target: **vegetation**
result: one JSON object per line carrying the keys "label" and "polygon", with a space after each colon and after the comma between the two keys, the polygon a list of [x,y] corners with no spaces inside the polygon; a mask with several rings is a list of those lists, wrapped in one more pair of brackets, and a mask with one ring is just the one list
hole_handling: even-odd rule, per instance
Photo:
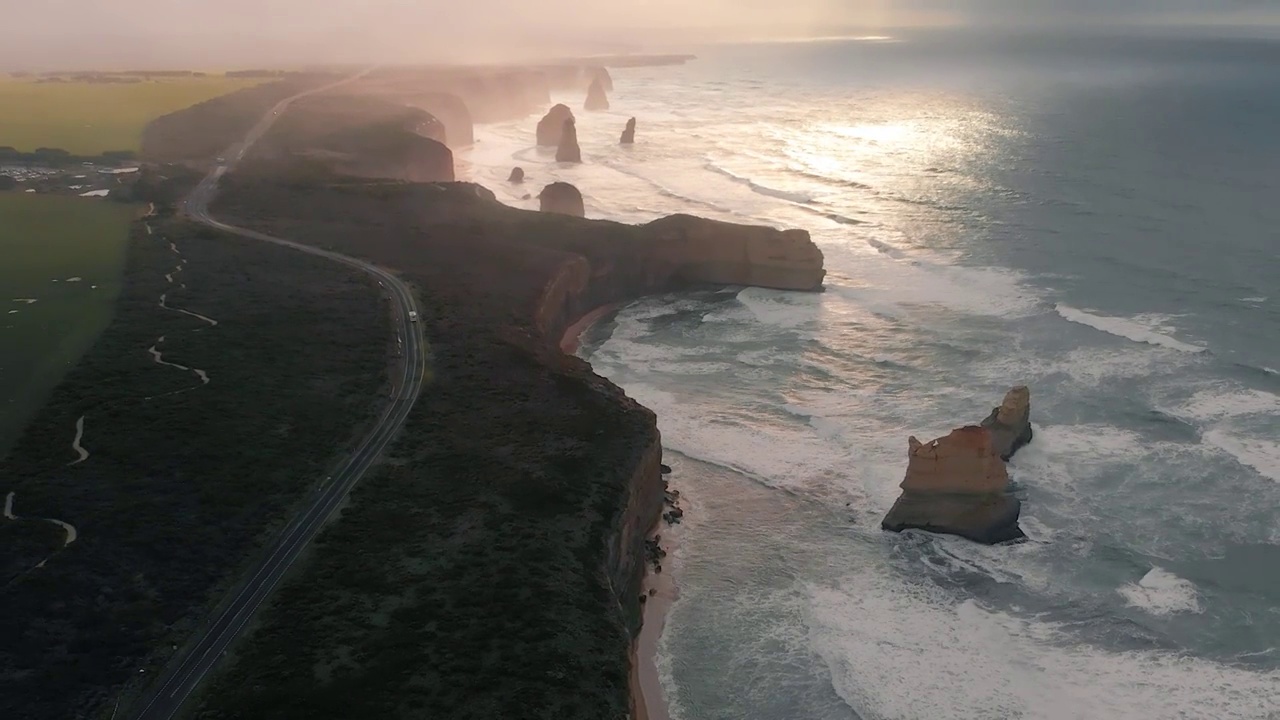
{"label": "vegetation", "polygon": [[[562,253],[489,240],[481,228],[488,214],[502,215],[497,204],[468,205],[471,185],[421,186],[321,177],[318,182],[234,174],[218,204],[220,214],[397,267],[415,286],[432,354],[433,383],[424,391],[385,463],[356,487],[341,517],[321,534],[315,551],[264,607],[254,634],[243,640],[190,715],[205,720],[266,717],[323,720],[330,718],[623,718],[628,710],[629,642],[638,622],[637,566],[626,563],[628,535],[637,546],[648,521],[634,493],[645,491],[635,478],[645,452],[656,449],[654,418],[580,361],[561,355],[535,328],[537,298],[567,257]],[[562,232],[564,221],[523,213],[524,225],[512,226],[535,244]],[[619,523],[634,524],[625,536]]]}
{"label": "vegetation", "polygon": [[146,127],[142,142],[142,155],[146,160],[160,162],[178,162],[190,160],[207,160],[223,153],[234,143],[239,142],[253,125],[279,101],[333,78],[326,75],[297,75],[272,83],[257,85],[211,99],[155,119]]}
{"label": "vegetation", "polygon": [[[387,307],[372,280],[344,266],[269,244],[222,235],[181,221],[152,219],[155,235],[134,223],[117,311],[107,331],[56,389],[0,467],[0,496],[14,491],[17,521],[0,521],[0,546],[6,550],[0,578],[0,718],[107,717],[117,698],[135,691],[167,660],[171,646],[185,642],[223,591],[335,463],[335,450],[351,446],[365,430],[385,395],[387,354],[391,340]],[[85,418],[82,445],[90,456],[76,464],[71,442],[80,417]],[[163,353],[163,361],[203,370],[211,380],[203,385],[194,372],[155,363],[149,347]],[[55,518],[74,525],[79,537],[68,546],[58,527],[37,518]],[[214,318],[217,325],[158,306],[163,293],[168,304]]]}
{"label": "vegetation", "polygon": [[88,77],[53,83],[50,78],[32,79],[0,79],[0,144],[28,152],[44,147],[60,149],[77,156],[95,156],[107,151],[135,151],[140,148],[144,127],[155,118],[215,97],[260,83],[262,79],[188,75],[139,77],[132,75],[126,77],[133,82],[105,82]]}
{"label": "vegetation", "polygon": [[4,455],[24,423],[32,416],[67,370],[79,359],[109,323],[120,289],[130,222],[137,208],[85,198],[19,193],[0,194],[0,284],[6,294],[0,300],[0,399],[5,409],[0,416],[0,458]]}

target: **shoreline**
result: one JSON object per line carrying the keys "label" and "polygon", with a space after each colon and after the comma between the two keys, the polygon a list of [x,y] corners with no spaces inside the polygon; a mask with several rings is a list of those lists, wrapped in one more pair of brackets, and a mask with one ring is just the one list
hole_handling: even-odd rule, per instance
{"label": "shoreline", "polygon": [[[652,563],[646,561],[641,590],[648,598],[643,604],[641,630],[632,642],[630,679],[633,713],[631,720],[670,720],[669,710],[664,695],[656,664],[657,645],[665,626],[666,616],[678,595],[676,586],[670,573],[655,573]],[[576,355],[582,335],[603,317],[621,307],[622,303],[608,303],[587,313],[566,328],[559,345],[561,351],[568,355]],[[666,522],[660,517],[646,534],[647,542],[659,537]],[[662,547],[669,555],[674,549],[670,534]]]}
{"label": "shoreline", "polygon": [[[632,654],[631,687],[635,712],[632,720],[670,720],[670,713],[656,665],[657,647],[665,627],[666,617],[679,593],[671,572],[655,573],[650,565],[646,563],[646,573],[641,588],[649,598],[644,604],[641,629],[633,644]],[[660,536],[665,521],[660,519],[647,536],[648,541]],[[675,549],[670,534],[661,545],[669,557]]]}
{"label": "shoreline", "polygon": [[623,303],[608,303],[594,309],[582,316],[566,328],[559,344],[561,351],[568,355],[575,355],[580,346],[581,336],[597,322],[606,315],[620,308]]}

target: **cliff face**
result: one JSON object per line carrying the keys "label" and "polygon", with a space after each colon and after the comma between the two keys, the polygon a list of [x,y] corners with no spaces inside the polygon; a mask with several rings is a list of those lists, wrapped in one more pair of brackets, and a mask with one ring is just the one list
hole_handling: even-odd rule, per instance
{"label": "cliff face", "polygon": [[[468,183],[359,187],[255,181],[244,167],[225,180],[214,211],[240,223],[377,262],[413,280],[432,351],[435,382],[426,392],[412,437],[421,444],[421,477],[447,469],[469,479],[463,483],[427,483],[406,477],[414,488],[447,495],[448,503],[408,504],[411,509],[447,507],[447,522],[425,523],[406,518],[401,539],[364,560],[379,568],[396,567],[398,549],[420,535],[439,534],[421,541],[434,563],[452,563],[449,573],[412,577],[406,585],[433,600],[411,609],[419,619],[407,633],[429,624],[440,629],[416,635],[406,670],[437,673],[440,687],[484,688],[457,694],[458,704],[435,700],[426,711],[434,717],[459,716],[502,682],[485,682],[527,665],[529,657],[547,658],[563,679],[534,674],[521,677],[521,703],[556,709],[558,719],[622,718],[630,701],[627,683],[632,638],[640,626],[646,538],[662,513],[661,440],[654,415],[559,346],[566,327],[599,305],[710,283],[762,282],[772,287],[817,290],[823,277],[821,254],[802,231],[780,231],[680,216],[640,226],[511,208],[496,201],[492,192]],[[485,632],[486,653],[467,666],[438,661],[463,643],[466,628],[505,628],[513,612],[525,613],[519,632]],[[378,675],[343,687],[359,689],[362,717],[393,696]],[[504,582],[527,599],[478,606],[477,588],[504,587]],[[454,542],[478,528],[497,528],[510,539],[503,545]],[[405,641],[362,633],[363,650],[373,656]],[[356,503],[400,493],[372,489]],[[329,642],[321,632],[305,636],[309,644]],[[364,536],[368,527],[349,527],[352,536]],[[353,511],[336,522],[360,522]],[[575,700],[563,706],[568,682]]]}
{"label": "cliff face", "polygon": [[644,248],[656,269],[671,265],[671,280],[677,283],[697,283],[759,286],[768,288],[811,291],[820,289],[825,273],[822,254],[804,230],[778,230],[770,227],[738,225],[685,215],[674,215],[648,223],[643,227],[651,232],[651,242]]}
{"label": "cliff face", "polygon": [[447,93],[425,93],[410,101],[410,105],[425,110],[440,120],[444,129],[444,137],[439,139],[451,148],[461,148],[474,144],[474,127],[470,112],[465,102],[458,96]]}

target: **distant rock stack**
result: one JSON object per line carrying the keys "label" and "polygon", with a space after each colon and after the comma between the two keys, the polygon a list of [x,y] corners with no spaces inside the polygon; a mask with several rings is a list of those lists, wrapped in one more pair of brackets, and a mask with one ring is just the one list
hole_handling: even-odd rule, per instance
{"label": "distant rock stack", "polygon": [[603,89],[607,92],[612,92],[614,89],[612,78],[607,68],[601,66],[597,66],[588,69],[588,74],[593,81],[599,81]]}
{"label": "distant rock stack", "polygon": [[521,167],[514,167],[509,175],[508,182],[515,184],[523,183],[525,174]]}
{"label": "distant rock stack", "polygon": [[580,217],[585,217],[585,211],[583,198],[580,192],[574,185],[563,182],[553,182],[545,187],[538,196],[540,203],[540,210],[544,212],[555,213]]}
{"label": "distant rock stack", "polygon": [[564,121],[560,142],[557,149],[556,156],[557,162],[582,163],[581,153],[576,134],[576,124],[574,118],[570,117]]}
{"label": "distant rock stack", "polygon": [[545,116],[539,121],[536,133],[538,146],[559,147],[565,121],[575,118],[570,108],[563,104],[557,104],[551,108]]}
{"label": "distant rock stack", "polygon": [[906,477],[900,485],[903,492],[882,522],[882,529],[896,532],[913,529],[956,535],[981,543],[992,544],[1026,537],[1018,525],[1021,502],[1010,493],[1006,459],[1031,438],[1029,419],[1029,389],[1019,385],[1008,392],[1004,401],[981,426],[970,425],[954,430],[946,436],[924,444],[910,436]]}
{"label": "distant rock stack", "polygon": [[1033,440],[1033,432],[1029,422],[1030,404],[1030,394],[1027,386],[1017,386],[1008,391],[1001,405],[993,409],[991,414],[980,424],[991,432],[996,451],[1005,462],[1009,461],[1016,451]]}
{"label": "distant rock stack", "polygon": [[601,78],[597,75],[592,81],[588,89],[584,107],[588,111],[607,111],[610,106]]}
{"label": "distant rock stack", "polygon": [[620,140],[620,144],[634,144],[636,122],[636,118],[632,117],[627,122]]}

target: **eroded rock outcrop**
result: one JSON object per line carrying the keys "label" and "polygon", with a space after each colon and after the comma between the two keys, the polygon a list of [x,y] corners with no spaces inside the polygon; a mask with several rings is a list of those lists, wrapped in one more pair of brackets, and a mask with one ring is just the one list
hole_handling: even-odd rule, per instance
{"label": "eroded rock outcrop", "polygon": [[635,140],[636,118],[632,117],[627,122],[620,139],[620,144],[633,144]]}
{"label": "eroded rock outcrop", "polygon": [[658,219],[641,227],[651,232],[648,248],[655,260],[671,262],[672,280],[677,283],[699,284],[750,285],[780,289],[819,290],[824,277],[823,256],[806,231],[795,229],[782,230],[761,226],[741,225],[678,214]]}
{"label": "eroded rock outcrop", "polygon": [[585,216],[584,202],[580,191],[573,184],[562,182],[555,182],[546,186],[539,195],[540,207],[541,211],[581,217]]}
{"label": "eroded rock outcrop", "polygon": [[609,109],[610,105],[601,79],[597,75],[592,81],[588,88],[584,108],[588,111],[605,111]]}
{"label": "eroded rock outcrop", "polygon": [[991,432],[996,451],[1003,460],[1007,461],[1022,447],[1032,440],[1033,432],[1029,421],[1030,405],[1030,391],[1026,386],[1017,386],[1008,391],[1000,406],[993,409],[991,414],[980,424]]}
{"label": "eroded rock outcrop", "polygon": [[978,542],[992,544],[1025,537],[1017,523],[1021,502],[1008,491],[1009,481],[1005,464],[996,451],[991,432],[981,426],[965,426],[929,443],[922,443],[914,437],[909,438],[908,465],[906,476],[900,486],[903,492],[882,522],[882,528],[896,532],[913,529],[956,535]]}
{"label": "eroded rock outcrop", "polygon": [[411,106],[425,110],[438,119],[444,130],[443,137],[434,138],[453,148],[467,147],[474,143],[474,130],[473,121],[468,107],[461,98],[450,93],[426,93],[415,98],[410,102]]}
{"label": "eroded rock outcrop", "polygon": [[577,138],[575,120],[571,117],[564,121],[560,140],[556,154],[556,162],[582,163],[581,152]]}
{"label": "eroded rock outcrop", "polygon": [[538,123],[536,133],[538,146],[556,147],[560,145],[562,135],[566,120],[574,119],[574,115],[569,107],[563,104],[557,104],[551,108]]}
{"label": "eroded rock outcrop", "polygon": [[604,91],[611,92],[615,89],[612,78],[607,68],[602,66],[590,67],[587,72],[592,81],[599,82]]}
{"label": "eroded rock outcrop", "polygon": [[514,167],[511,172],[508,178],[508,182],[515,184],[523,183],[525,177],[525,173],[521,167]]}

